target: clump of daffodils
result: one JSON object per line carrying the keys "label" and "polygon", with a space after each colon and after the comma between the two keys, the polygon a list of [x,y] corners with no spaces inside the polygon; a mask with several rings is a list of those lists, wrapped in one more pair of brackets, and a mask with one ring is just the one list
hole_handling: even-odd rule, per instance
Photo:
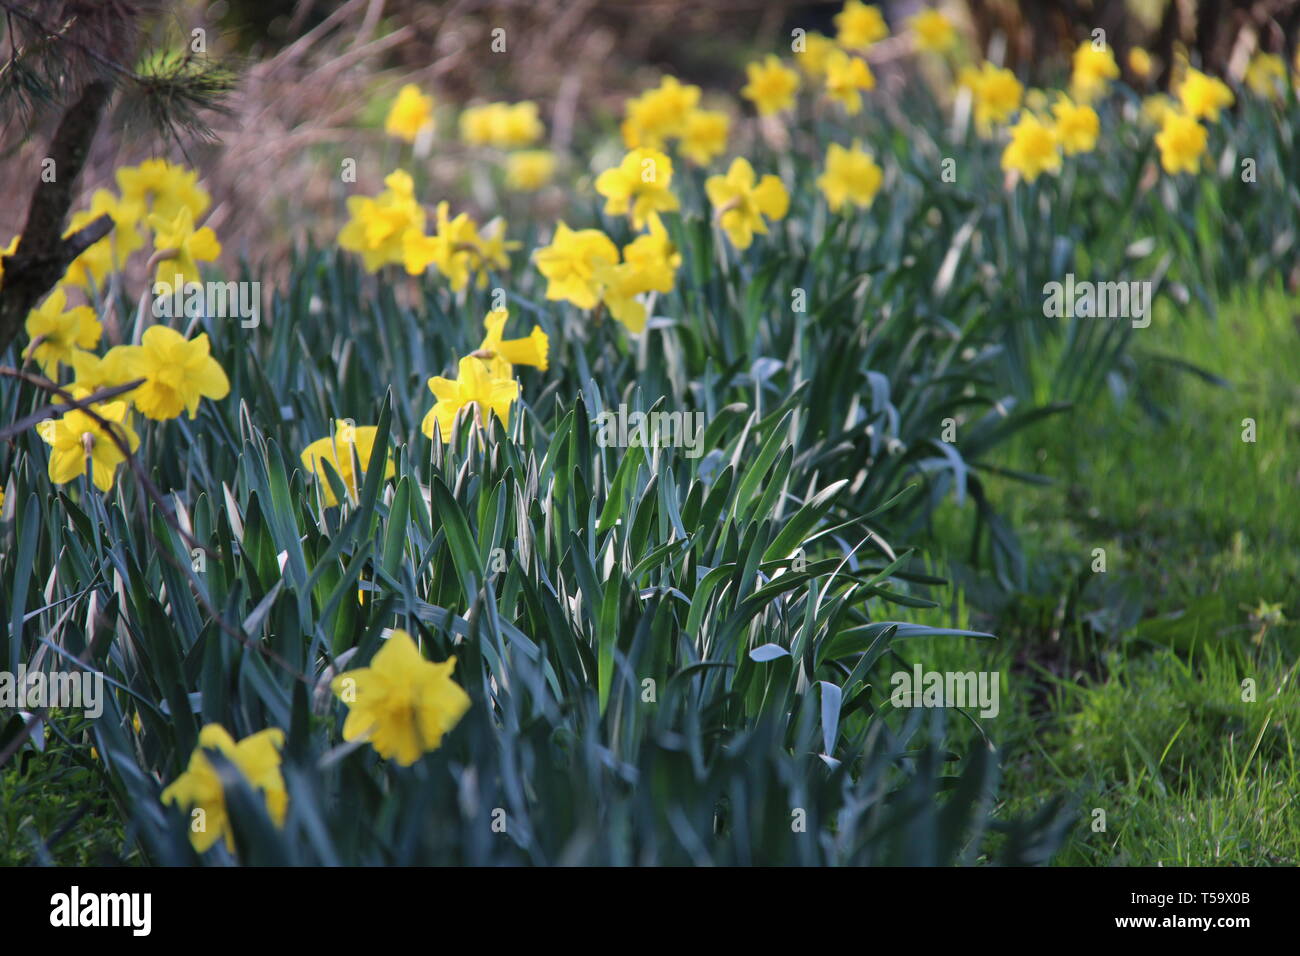
{"label": "clump of daffodils", "polygon": [[548,281],[546,296],[548,300],[569,302],[581,309],[591,311],[602,305],[633,334],[643,332],[648,316],[642,295],[652,292],[672,292],[681,257],[657,213],[649,211],[644,221],[647,231],[620,250],[606,234],[596,229],[573,230],[563,222],[558,223],[551,244],[538,250],[535,259],[538,269]]}
{"label": "clump of daffodils", "polygon": [[403,170],[396,170],[385,178],[385,189],[373,197],[350,197],[347,202],[350,218],[338,235],[340,248],[360,254],[366,271],[377,272],[385,265],[401,264],[411,276],[422,274],[432,265],[447,278],[455,292],[465,288],[471,275],[476,275],[479,287],[486,286],[489,271],[509,269],[509,252],[518,247],[518,243],[505,240],[505,220],[496,219],[481,228],[466,212],[453,217],[446,202],[440,202],[436,208],[434,233],[427,235],[425,212],[415,197],[413,178]]}
{"label": "clump of daffodils", "polygon": [[682,83],[673,77],[667,75],[658,86],[628,100],[625,106],[625,116],[620,128],[625,146],[631,151],[644,149],[662,152],[677,141],[682,156],[696,165],[706,165],[726,150],[731,120],[725,111],[700,108],[701,91],[699,87]]}
{"label": "clump of daffodils", "polygon": [[[26,316],[25,328],[29,341],[22,354],[77,402],[105,389],[134,386],[112,398],[83,408],[74,406],[58,417],[38,424],[37,433],[50,447],[49,478],[58,485],[88,474],[96,489],[110,491],[118,469],[140,442],[130,420],[134,411],[155,422],[196,414],[202,399],[223,399],[231,390],[224,369],[211,355],[206,333],[190,339],[163,324],[146,327],[138,344],[117,345],[97,355],[104,333],[93,303],[97,289],[124,271],[132,254],[144,248],[151,233],[159,282],[198,282],[201,263],[214,261],[222,250],[213,230],[195,225],[211,203],[193,171],[161,159],[150,159],[136,166],[116,170],[117,191],[96,190],[88,207],[73,214],[65,235],[71,235],[102,216],[110,217],[113,229],[72,261],[62,282]],[[70,294],[79,294],[87,301],[71,305]],[[5,250],[12,253],[16,239]]]}
{"label": "clump of daffodils", "polygon": [[459,361],[456,378],[431,377],[427,384],[436,401],[422,421],[422,431],[430,440],[437,434],[445,444],[450,442],[455,421],[462,412],[470,414],[476,425],[483,426],[493,414],[505,428],[509,426],[511,406],[520,398],[520,386],[513,376],[515,365],[532,366],[544,371],[548,368],[549,341],[545,331],[535,327],[526,337],[505,339],[504,330],[510,316],[506,310],[492,310],[484,320],[486,334],[478,349]]}

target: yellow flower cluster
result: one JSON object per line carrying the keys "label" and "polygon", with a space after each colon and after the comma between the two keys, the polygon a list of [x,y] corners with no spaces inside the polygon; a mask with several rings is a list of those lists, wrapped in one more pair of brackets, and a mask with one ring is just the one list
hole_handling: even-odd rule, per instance
{"label": "yellow flower cluster", "polygon": [[959,84],[970,91],[973,99],[976,127],[982,136],[990,135],[995,125],[1005,124],[1020,107],[1024,91],[1023,86],[1011,70],[999,67],[985,60],[978,69],[969,67],[963,69],[959,75]]}
{"label": "yellow flower cluster", "polygon": [[144,245],[141,228],[153,231],[159,282],[197,282],[200,278],[198,263],[215,260],[221,249],[211,228],[194,229],[195,218],[205,213],[211,201],[193,171],[155,158],[134,167],[123,167],[115,173],[120,195],[101,189],[93,194],[89,208],[72,215],[68,236],[104,214],[113,219],[113,230],[73,261],[62,283],[29,313],[25,326],[29,341],[22,356],[38,365],[45,376],[58,382],[62,366],[74,373],[66,389],[77,402],[99,390],[140,381],[137,387],[108,401],[73,410],[37,425],[38,434],[50,446],[49,479],[61,485],[89,472],[95,487],[110,491],[118,466],[140,442],[127,417],[132,406],[147,418],[162,421],[185,413],[194,418],[202,398],[220,399],[229,393],[229,382],[219,363],[211,357],[206,333],[190,340],[168,327],[156,324],[145,329],[139,345],[117,345],[101,356],[92,352],[100,343],[103,330],[94,308],[89,303],[68,307],[68,289],[92,292],[109,274],[122,271],[130,255]]}
{"label": "yellow flower cluster", "polygon": [[535,259],[538,269],[548,281],[546,298],[553,301],[568,301],[584,310],[592,310],[602,303],[613,317],[635,334],[643,331],[647,318],[646,306],[639,296],[649,292],[671,292],[681,257],[657,213],[650,211],[643,222],[648,230],[623,248],[621,263],[619,249],[611,239],[598,229],[571,230],[563,221],[558,223],[551,244],[538,250]]}
{"label": "yellow flower cluster", "polygon": [[[439,664],[425,659],[409,633],[394,629],[368,666],[345,671],[332,679],[330,689],[349,710],[342,731],[345,741],[366,740],[381,757],[408,768],[423,755],[437,750],[471,707],[470,697],[451,677],[457,659],[453,657]],[[257,797],[274,825],[284,827],[290,801],[282,768],[285,732],[273,726],[236,741],[221,724],[205,724],[186,768],[159,796],[163,805],[174,805],[187,812],[190,843],[201,854],[222,841],[229,851],[235,852],[234,835],[222,779],[209,754],[216,753],[230,763]]]}
{"label": "yellow flower cluster", "polygon": [[730,121],[727,112],[699,108],[701,92],[698,86],[681,84],[675,77],[667,76],[658,87],[650,89],[627,101],[621,132],[625,146],[630,150],[645,149],[662,152],[674,140],[678,141],[681,154],[696,165],[706,165],[726,150]]}
{"label": "yellow flower cluster", "polygon": [[461,213],[452,218],[447,202],[440,202],[436,208],[436,229],[432,235],[425,233],[426,219],[425,212],[415,197],[413,179],[404,170],[396,170],[384,179],[386,188],[374,197],[349,197],[347,204],[350,218],[338,235],[340,248],[360,254],[365,268],[372,273],[389,264],[401,264],[410,275],[419,275],[432,265],[447,278],[455,292],[465,288],[471,275],[476,273],[479,287],[486,286],[489,271],[509,269],[509,252],[520,244],[505,240],[506,223],[497,219],[481,228],[468,214]]}
{"label": "yellow flower cluster", "polygon": [[459,122],[461,138],[466,144],[509,149],[531,146],[542,138],[544,132],[536,103],[526,101],[514,104],[499,102],[470,107],[462,112]]}

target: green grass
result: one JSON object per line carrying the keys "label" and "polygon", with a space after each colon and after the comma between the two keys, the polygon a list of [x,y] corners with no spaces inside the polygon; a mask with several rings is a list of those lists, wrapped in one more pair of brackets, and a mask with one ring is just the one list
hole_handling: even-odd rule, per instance
{"label": "green grass", "polygon": [[[1045,423],[1023,433],[1007,449],[1008,466],[1049,474],[1058,484],[1034,494],[1005,483],[994,490],[1026,548],[1029,571],[1023,589],[996,595],[974,586],[992,610],[988,616],[962,607],[956,619],[998,632],[1000,642],[975,652],[982,668],[1004,671],[1004,713],[985,729],[1006,748],[1005,797],[1013,810],[1062,790],[1073,795],[1082,816],[1056,860],[1060,864],[1141,865],[1295,864],[1300,861],[1300,765],[1295,757],[1300,718],[1296,663],[1300,636],[1300,525],[1291,512],[1300,482],[1300,406],[1297,401],[1297,299],[1274,290],[1241,295],[1223,304],[1216,318],[1163,310],[1138,346],[1140,352],[1188,362],[1225,380],[1221,386],[1162,361],[1143,374],[1149,394],[1120,403],[1107,393],[1075,411],[1067,424]],[[924,650],[927,666],[972,669],[969,652],[937,644]],[[1258,422],[1257,442],[1241,442],[1242,418]],[[1106,575],[1091,572],[1094,547],[1106,548]],[[1105,832],[1091,829],[1095,807],[1106,812]],[[1254,680],[1255,702],[1243,702],[1243,680]]]}

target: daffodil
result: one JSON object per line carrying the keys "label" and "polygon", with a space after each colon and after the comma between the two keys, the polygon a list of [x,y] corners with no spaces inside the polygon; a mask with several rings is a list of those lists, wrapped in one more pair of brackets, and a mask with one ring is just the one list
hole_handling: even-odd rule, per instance
{"label": "daffodil", "polygon": [[534,102],[527,101],[514,104],[494,103],[466,108],[460,116],[460,129],[462,140],[472,145],[491,146],[503,149],[510,149],[530,146],[542,138],[544,129],[538,114],[538,107]]}
{"label": "daffodil", "polygon": [[880,41],[888,36],[888,29],[880,10],[874,6],[862,3],[857,0],[848,0],[840,12],[832,19],[837,28],[837,39],[840,45],[849,49],[864,49]]}
{"label": "daffodil", "polygon": [[349,708],[343,731],[344,740],[367,739],[382,758],[395,760],[400,766],[410,766],[424,754],[440,748],[444,736],[456,726],[470,707],[470,698],[451,676],[456,663],[454,656],[440,664],[425,659],[408,633],[395,629],[367,667],[346,671],[332,679],[331,689]]}
{"label": "daffodil", "polygon": [[1177,91],[1178,98],[1186,115],[1196,119],[1205,119],[1210,122],[1218,122],[1221,110],[1231,106],[1235,99],[1229,87],[1217,78],[1195,69],[1189,69]]}
{"label": "daffodil", "polygon": [[79,305],[68,310],[66,294],[62,287],[57,287],[40,306],[29,313],[26,322],[26,329],[30,342],[23,354],[37,363],[48,378],[56,378],[59,363],[70,364],[75,350],[92,348],[98,344],[103,329],[93,308]]}
{"label": "daffodil", "polygon": [[1097,48],[1091,40],[1084,40],[1073,53],[1070,92],[1073,99],[1083,103],[1090,103],[1104,93],[1109,83],[1119,76],[1119,68],[1111,48],[1104,44]]}
{"label": "daffodil", "polygon": [[1137,78],[1145,80],[1151,77],[1154,70],[1154,60],[1151,54],[1145,49],[1139,46],[1134,46],[1129,51],[1127,60],[1129,68]]}
{"label": "daffodil", "polygon": [[638,297],[651,290],[651,277],[646,270],[634,263],[625,263],[602,267],[598,274],[602,290],[602,301],[612,316],[634,334],[640,334],[644,329],[648,315],[646,306]]}
{"label": "daffodil", "polygon": [[1065,94],[1060,94],[1052,109],[1055,120],[1055,133],[1065,155],[1073,155],[1092,151],[1096,147],[1100,126],[1099,118],[1095,110],[1087,104],[1074,104]]}
{"label": "daffodil", "polygon": [[647,222],[648,232],[639,236],[623,248],[623,261],[642,271],[647,291],[670,292],[675,284],[675,275],[682,262],[681,255],[658,215],[652,213]]}
{"label": "daffodil", "polygon": [[157,272],[157,281],[171,283],[178,274],[183,277],[181,284],[196,283],[202,280],[198,263],[214,261],[221,254],[221,247],[213,230],[209,227],[195,228],[193,213],[188,206],[181,206],[174,219],[168,220],[156,214],[149,217],[149,224],[155,231],[154,241],[157,250],[166,256],[159,261]]}
{"label": "daffodil", "polygon": [[390,108],[385,121],[385,131],[390,135],[412,144],[421,133],[433,125],[433,113],[434,101],[432,97],[422,93],[416,84],[407,84],[402,87]]}
{"label": "daffodil", "polygon": [[734,246],[740,249],[749,248],[754,233],[767,234],[766,220],[778,220],[784,218],[789,208],[789,196],[780,179],[774,175],[765,175],[756,185],[754,169],[745,158],[737,157],[732,163],[726,175],[715,175],[706,180],[706,192],[721,226]]}
{"label": "daffodil", "polygon": [[1161,128],[1154,139],[1160,152],[1161,164],[1165,172],[1172,175],[1182,172],[1196,173],[1200,167],[1202,157],[1206,151],[1208,136],[1206,128],[1195,118],[1171,108],[1164,115]]}
{"label": "daffodil", "polygon": [[187,410],[190,419],[195,418],[201,398],[222,399],[229,393],[229,381],[221,366],[210,354],[210,346],[206,332],[188,341],[177,331],[163,325],[152,325],[144,331],[141,346],[124,346],[121,354],[122,368],[130,379],[143,378],[145,382],[130,393],[130,399],[145,416],[154,420],[164,420],[176,417]]}
{"label": "daffodil", "polygon": [[698,86],[683,84],[674,77],[665,76],[658,87],[644,91],[640,96],[629,99],[625,106],[625,117],[621,127],[624,144],[629,150],[643,147],[659,150],[664,149],[670,140],[683,135],[688,118],[695,109],[702,93]]}
{"label": "daffodil", "polygon": [[1285,62],[1280,55],[1258,52],[1250,60],[1243,79],[1248,87],[1257,97],[1276,100],[1281,98],[1286,78]]}
{"label": "daffodil", "polygon": [[507,155],[505,170],[505,181],[508,188],[520,192],[536,192],[550,183],[553,179],[556,166],[555,154],[548,150],[521,150]]}
{"label": "daffodil", "polygon": [[374,197],[350,197],[347,201],[350,219],[340,232],[338,240],[341,249],[361,254],[365,270],[376,273],[384,264],[403,264],[406,260],[406,241],[409,235],[422,235],[425,223],[424,212],[414,197],[413,179],[404,170],[396,170],[384,179],[386,189]]}
{"label": "daffodil", "polygon": [[436,424],[443,442],[450,442],[456,416],[464,408],[475,407],[477,419],[483,420],[494,413],[504,426],[508,426],[510,406],[519,398],[519,382],[494,375],[492,366],[478,358],[467,356],[459,361],[458,378],[433,377],[428,380],[428,387],[437,400],[422,422],[422,433],[433,439]]}
{"label": "daffodil", "polygon": [[[319,479],[325,504],[329,508],[337,505],[339,501],[323,467],[326,462],[342,481],[344,486],[354,498],[359,494],[359,488],[372,456],[377,433],[376,426],[356,426],[348,420],[335,420],[333,434],[312,442],[303,451],[300,457],[304,466]],[[386,456],[384,479],[395,476],[395,466],[390,452]]]}
{"label": "daffodil", "polygon": [[[86,473],[88,460],[92,480],[95,486],[105,493],[112,488],[117,467],[126,459],[126,452],[114,441],[114,436],[133,451],[139,446],[139,437],[126,421],[128,406],[125,401],[110,401],[89,406],[94,415],[74,407],[57,418],[40,422],[36,427],[38,434],[46,444],[51,446],[48,471],[50,481],[56,484],[67,483]],[[66,390],[78,402],[93,393],[84,387],[73,385]]]}
{"label": "daffodil", "polygon": [[825,171],[817,180],[817,184],[825,197],[832,212],[838,213],[845,203],[849,202],[860,208],[869,207],[880,188],[883,176],[882,171],[870,154],[864,151],[856,141],[851,149],[846,149],[838,144],[831,144],[828,148]]}
{"label": "daffodil", "polygon": [[216,751],[233,764],[252,790],[263,798],[269,816],[277,826],[282,826],[287,812],[288,796],[282,775],[280,751],[284,743],[283,731],[273,728],[258,732],[236,742],[220,724],[208,724],[201,729],[197,747],[192,754],[186,771],[161,793],[162,803],[181,805],[190,815],[190,841],[200,854],[224,838],[227,848],[234,850],[233,834],[221,778],[206,751]]}
{"label": "daffodil", "polygon": [[1011,141],[1004,150],[1001,161],[1002,169],[1018,171],[1027,181],[1032,182],[1043,172],[1058,173],[1062,164],[1060,145],[1053,127],[1043,122],[1031,113],[1024,113],[1011,130]]}
{"label": "daffodil", "polygon": [[173,221],[182,208],[189,210],[193,221],[205,213],[210,205],[210,194],[197,183],[197,172],[170,163],[164,159],[148,159],[135,167],[121,167],[116,172],[115,177],[124,202],[133,203],[166,221]]}
{"label": "daffodil", "polygon": [[414,276],[424,272],[430,264],[435,265],[448,279],[453,290],[459,291],[465,287],[479,254],[477,226],[467,214],[462,212],[452,218],[447,201],[441,201],[436,208],[436,231],[431,237],[414,230],[405,233],[403,241],[403,262],[407,272]]}
{"label": "daffodil", "polygon": [[599,267],[619,263],[618,247],[602,232],[596,229],[572,230],[564,222],[560,222],[550,245],[536,250],[535,259],[539,270],[548,281],[546,299],[556,301],[568,301],[582,309],[593,309],[600,300],[600,290],[595,274]]}
{"label": "daffodil", "polygon": [[908,22],[915,47],[919,50],[927,52],[942,53],[951,49],[956,45],[957,37],[955,28],[951,21],[941,11],[926,9],[910,18]]}
{"label": "daffodil", "polygon": [[1175,101],[1168,94],[1158,93],[1149,95],[1143,99],[1140,112],[1142,119],[1151,126],[1160,127],[1163,123],[1166,115],[1170,112],[1177,112],[1179,108]]}
{"label": "daffodil", "polygon": [[[102,356],[79,349],[74,350],[68,361],[74,373],[74,384],[92,391],[124,384],[132,380],[131,371],[132,366],[131,362],[132,346],[120,345],[110,349]],[[125,402],[130,400],[129,394],[121,397]]]}
{"label": "daffodil", "polygon": [[718,110],[707,110],[700,109],[690,111],[681,134],[680,147],[681,154],[691,162],[699,166],[705,166],[726,151],[730,122],[728,113]]}
{"label": "daffodil", "polygon": [[1006,123],[1020,106],[1024,88],[1012,71],[985,61],[979,69],[967,68],[961,73],[961,84],[971,90],[974,102],[974,114],[976,125],[982,135],[988,135],[994,125]]}
{"label": "daffodil", "polygon": [[833,40],[818,32],[808,32],[803,39],[802,48],[795,51],[795,62],[809,79],[819,79],[825,75],[827,62],[831,55],[839,49]]}
{"label": "daffodil", "polygon": [[509,311],[503,309],[490,311],[484,319],[486,334],[474,356],[490,363],[495,378],[509,378],[513,365],[525,365],[547,371],[549,338],[540,326],[535,326],[530,334],[524,338],[504,339],[504,327],[509,318]]}
{"label": "daffodil", "polygon": [[825,80],[827,96],[841,105],[849,115],[856,115],[861,109],[861,91],[874,89],[875,85],[875,78],[865,60],[838,51],[828,59]]}
{"label": "daffodil", "polygon": [[107,274],[121,270],[131,254],[141,248],[145,241],[137,227],[144,208],[137,202],[120,199],[110,191],[101,189],[93,194],[90,208],[72,215],[64,237],[71,236],[103,215],[109,215],[113,222],[113,229],[109,234],[88,248],[69,265],[65,277],[65,283],[89,289],[92,284],[100,285]]}
{"label": "daffodil", "polygon": [[795,96],[800,84],[798,73],[784,65],[777,56],[769,54],[763,61],[746,65],[747,83],[741,90],[741,95],[753,102],[760,115],[771,115],[794,108]]}
{"label": "daffodil", "polygon": [[649,148],[637,148],[626,154],[618,166],[604,171],[596,179],[595,190],[606,198],[605,213],[609,215],[629,214],[636,229],[642,228],[649,213],[656,211],[671,211],[679,208],[679,201],[671,190],[673,171],[671,159],[664,153]]}

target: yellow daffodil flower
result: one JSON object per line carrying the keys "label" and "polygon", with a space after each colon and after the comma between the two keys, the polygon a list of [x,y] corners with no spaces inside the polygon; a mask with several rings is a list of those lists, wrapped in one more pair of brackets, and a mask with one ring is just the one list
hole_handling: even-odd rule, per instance
{"label": "yellow daffodil flower", "polygon": [[1206,151],[1208,136],[1206,128],[1195,118],[1172,108],[1165,113],[1160,130],[1154,139],[1160,152],[1161,164],[1165,172],[1172,175],[1182,172],[1195,173],[1199,171],[1202,157]]}
{"label": "yellow daffodil flower", "polygon": [[699,109],[691,111],[688,115],[681,135],[680,148],[681,154],[697,166],[705,166],[726,151],[730,124],[730,119],[727,113],[719,110],[707,110]]}
{"label": "yellow daffodil flower", "polygon": [[156,421],[178,417],[184,410],[193,419],[202,398],[221,399],[229,393],[229,381],[221,366],[210,354],[210,346],[206,332],[189,341],[172,328],[154,324],[144,331],[141,346],[121,346],[120,360],[127,379],[144,378],[144,383],[130,393],[129,398],[146,417]]}
{"label": "yellow daffodil flower", "polygon": [[706,180],[706,192],[721,226],[734,246],[742,250],[748,248],[755,233],[767,234],[766,220],[779,220],[787,214],[790,198],[780,179],[774,175],[767,174],[755,186],[755,173],[748,161],[738,156],[732,163],[726,175],[715,175]]}
{"label": "yellow daffodil flower", "polygon": [[1084,104],[1073,104],[1065,94],[1060,94],[1052,109],[1055,122],[1055,134],[1066,156],[1089,152],[1095,149],[1099,133],[1100,125],[1098,114],[1091,106]]}
{"label": "yellow daffodil flower", "polygon": [[837,51],[828,60],[825,80],[827,97],[842,105],[848,115],[856,115],[861,109],[861,91],[875,89],[875,79],[866,62],[859,57],[847,55],[841,51]]}
{"label": "yellow daffodil flower", "polygon": [[675,284],[675,274],[681,263],[681,255],[670,238],[666,228],[657,214],[652,213],[648,220],[648,232],[639,236],[623,248],[623,262],[633,265],[643,273],[646,289],[665,293],[672,291]]}
{"label": "yellow daffodil flower", "polygon": [[182,206],[173,220],[167,220],[156,214],[149,217],[149,224],[155,231],[154,239],[157,250],[169,254],[158,262],[156,278],[158,282],[173,283],[176,275],[182,275],[184,284],[201,282],[198,262],[212,262],[221,254],[221,247],[213,230],[209,227],[195,228],[193,214],[188,206]]}
{"label": "yellow daffodil flower", "polygon": [[400,90],[390,108],[385,121],[385,132],[408,143],[413,143],[422,132],[433,125],[433,115],[434,101],[432,97],[422,93],[416,84],[406,84]]}
{"label": "yellow daffodil flower", "polygon": [[825,171],[817,180],[817,184],[825,197],[832,212],[837,214],[845,203],[849,202],[862,209],[870,206],[881,186],[883,173],[870,154],[864,151],[856,141],[851,149],[846,149],[838,144],[831,144],[828,148]]}
{"label": "yellow daffodil flower", "polygon": [[939,53],[947,52],[955,47],[957,40],[956,29],[950,20],[941,12],[931,9],[927,9],[909,18],[908,23],[915,48],[924,52]]}
{"label": "yellow daffodil flower", "polygon": [[1151,54],[1144,48],[1135,46],[1130,49],[1127,60],[1129,68],[1136,77],[1143,80],[1149,79],[1154,71],[1154,60]]}
{"label": "yellow daffodil flower", "polygon": [[338,241],[341,248],[361,255],[365,269],[373,274],[386,264],[404,264],[406,260],[406,241],[409,235],[422,235],[425,223],[425,214],[415,199],[413,180],[404,170],[396,170],[384,179],[386,189],[374,197],[350,197],[347,201],[350,219],[340,232]]}
{"label": "yellow daffodil flower", "polygon": [[35,360],[47,377],[56,379],[59,363],[70,364],[76,350],[92,348],[98,344],[102,333],[102,327],[93,309],[85,305],[67,309],[66,293],[62,287],[57,287],[40,306],[29,313],[26,322],[26,329],[30,342],[22,355]]}
{"label": "yellow daffodil flower", "polygon": [[837,40],[840,45],[848,49],[864,49],[888,37],[888,29],[884,19],[878,8],[855,0],[848,0],[840,12],[832,19],[837,28]]}
{"label": "yellow daffodil flower", "polygon": [[760,115],[771,115],[794,108],[795,96],[800,84],[798,73],[784,65],[777,56],[769,54],[760,62],[754,62],[746,65],[747,83],[741,90],[741,95],[753,102]]}
{"label": "yellow daffodil flower", "polygon": [[484,419],[489,413],[496,415],[503,425],[508,427],[510,407],[519,397],[519,384],[512,379],[495,377],[491,366],[478,358],[468,356],[460,360],[457,380],[434,376],[428,380],[428,387],[437,400],[422,422],[422,433],[433,439],[436,424],[444,443],[450,443],[455,416],[464,408],[476,405],[477,415]]}
{"label": "yellow daffodil flower", "polygon": [[514,104],[499,102],[466,108],[462,113],[459,121],[461,137],[464,142],[472,145],[511,149],[529,146],[539,141],[544,134],[536,103],[526,101]]}
{"label": "yellow daffodil flower", "polygon": [[1265,99],[1278,100],[1282,98],[1286,77],[1285,62],[1280,55],[1258,52],[1250,60],[1244,75],[1244,80],[1247,86],[1255,95]]}
{"label": "yellow daffodil flower", "polygon": [[[93,484],[103,492],[111,491],[117,467],[126,459],[126,455],[113,439],[114,434],[133,451],[139,446],[139,437],[126,421],[127,403],[122,401],[110,401],[89,406],[105,424],[83,410],[73,408],[58,418],[39,422],[36,427],[38,434],[46,444],[51,446],[48,471],[50,481],[56,484],[67,483],[86,473],[88,458]],[[91,391],[79,386],[71,386],[67,390],[77,401],[90,395]]]}
{"label": "yellow daffodil flower", "polygon": [[698,86],[683,84],[673,77],[665,76],[659,86],[627,101],[621,131],[626,148],[630,150],[642,147],[659,150],[666,148],[669,140],[683,135],[687,120],[699,102],[701,91]]}
{"label": "yellow daffodil flower", "polygon": [[1210,122],[1218,122],[1221,110],[1234,104],[1234,97],[1229,87],[1221,80],[1190,67],[1177,92],[1178,98],[1186,114],[1195,119],[1205,119]]}
{"label": "yellow daffodil flower", "polygon": [[197,183],[197,173],[159,158],[147,160],[134,167],[122,167],[117,170],[115,176],[123,202],[132,203],[167,222],[174,221],[181,209],[188,209],[193,221],[202,216],[210,206],[210,194]]}
{"label": "yellow daffodil flower", "polygon": [[344,740],[367,739],[382,758],[395,760],[400,766],[410,766],[422,755],[440,748],[444,735],[456,726],[470,707],[470,698],[451,676],[456,663],[455,656],[438,664],[424,659],[410,634],[395,629],[367,667],[346,671],[333,679],[331,689],[349,708],[343,731]]}
{"label": "yellow daffodil flower", "polygon": [[509,318],[509,311],[502,309],[489,312],[484,321],[486,336],[473,356],[490,363],[494,378],[509,378],[513,365],[526,365],[544,371],[548,370],[548,337],[540,326],[535,326],[530,334],[524,338],[508,339],[503,338],[505,324]]}
{"label": "yellow daffodil flower", "polygon": [[605,233],[596,229],[572,230],[564,222],[560,222],[550,245],[536,250],[535,258],[538,269],[548,281],[546,299],[554,301],[569,301],[580,309],[592,310],[600,300],[600,289],[595,277],[598,267],[617,264],[619,259],[618,249]]}
{"label": "yellow daffodil flower", "polygon": [[833,52],[839,49],[833,40],[818,32],[809,32],[804,36],[802,48],[794,53],[796,63],[806,76],[812,79],[820,79],[825,75],[827,61]]}
{"label": "yellow daffodil flower", "polygon": [[227,847],[234,851],[234,839],[221,780],[206,751],[216,750],[235,766],[251,788],[264,799],[268,815],[277,826],[282,826],[287,812],[288,797],[281,770],[281,749],[284,743],[283,731],[273,728],[261,731],[236,742],[220,724],[208,724],[201,729],[197,747],[191,756],[187,770],[161,793],[163,804],[177,804],[190,813],[190,840],[196,851],[203,853],[224,838]]}
{"label": "yellow daffodil flower", "polygon": [[974,102],[974,115],[977,128],[981,134],[987,136],[994,125],[1006,123],[1020,106],[1023,93],[1023,86],[1011,70],[998,67],[986,60],[978,70],[969,68],[962,71],[960,83],[971,90]]}
{"label": "yellow daffodil flower", "polygon": [[1119,68],[1111,48],[1104,44],[1100,49],[1096,48],[1091,40],[1084,40],[1073,53],[1070,87],[1071,98],[1082,103],[1091,103],[1105,92],[1110,82],[1119,77]]}
{"label": "yellow daffodil flower", "polygon": [[520,192],[536,192],[550,183],[554,176],[556,165],[556,156],[550,150],[523,150],[507,155],[505,170],[505,181],[508,188]]}
{"label": "yellow daffodil flower", "polygon": [[1027,181],[1032,182],[1043,172],[1058,173],[1062,164],[1060,145],[1053,127],[1043,122],[1031,113],[1024,113],[1011,130],[1011,141],[1004,150],[1001,161],[1002,169],[1018,171]]}
{"label": "yellow daffodil flower", "polygon": [[[335,420],[333,434],[312,442],[303,451],[300,457],[304,466],[319,479],[325,505],[330,508],[340,503],[322,465],[326,461],[343,482],[344,486],[354,498],[359,494],[359,488],[372,455],[377,432],[376,426],[356,426],[346,419]],[[384,479],[395,476],[395,466],[390,452],[386,457]],[[354,467],[354,449],[357,463]]]}

